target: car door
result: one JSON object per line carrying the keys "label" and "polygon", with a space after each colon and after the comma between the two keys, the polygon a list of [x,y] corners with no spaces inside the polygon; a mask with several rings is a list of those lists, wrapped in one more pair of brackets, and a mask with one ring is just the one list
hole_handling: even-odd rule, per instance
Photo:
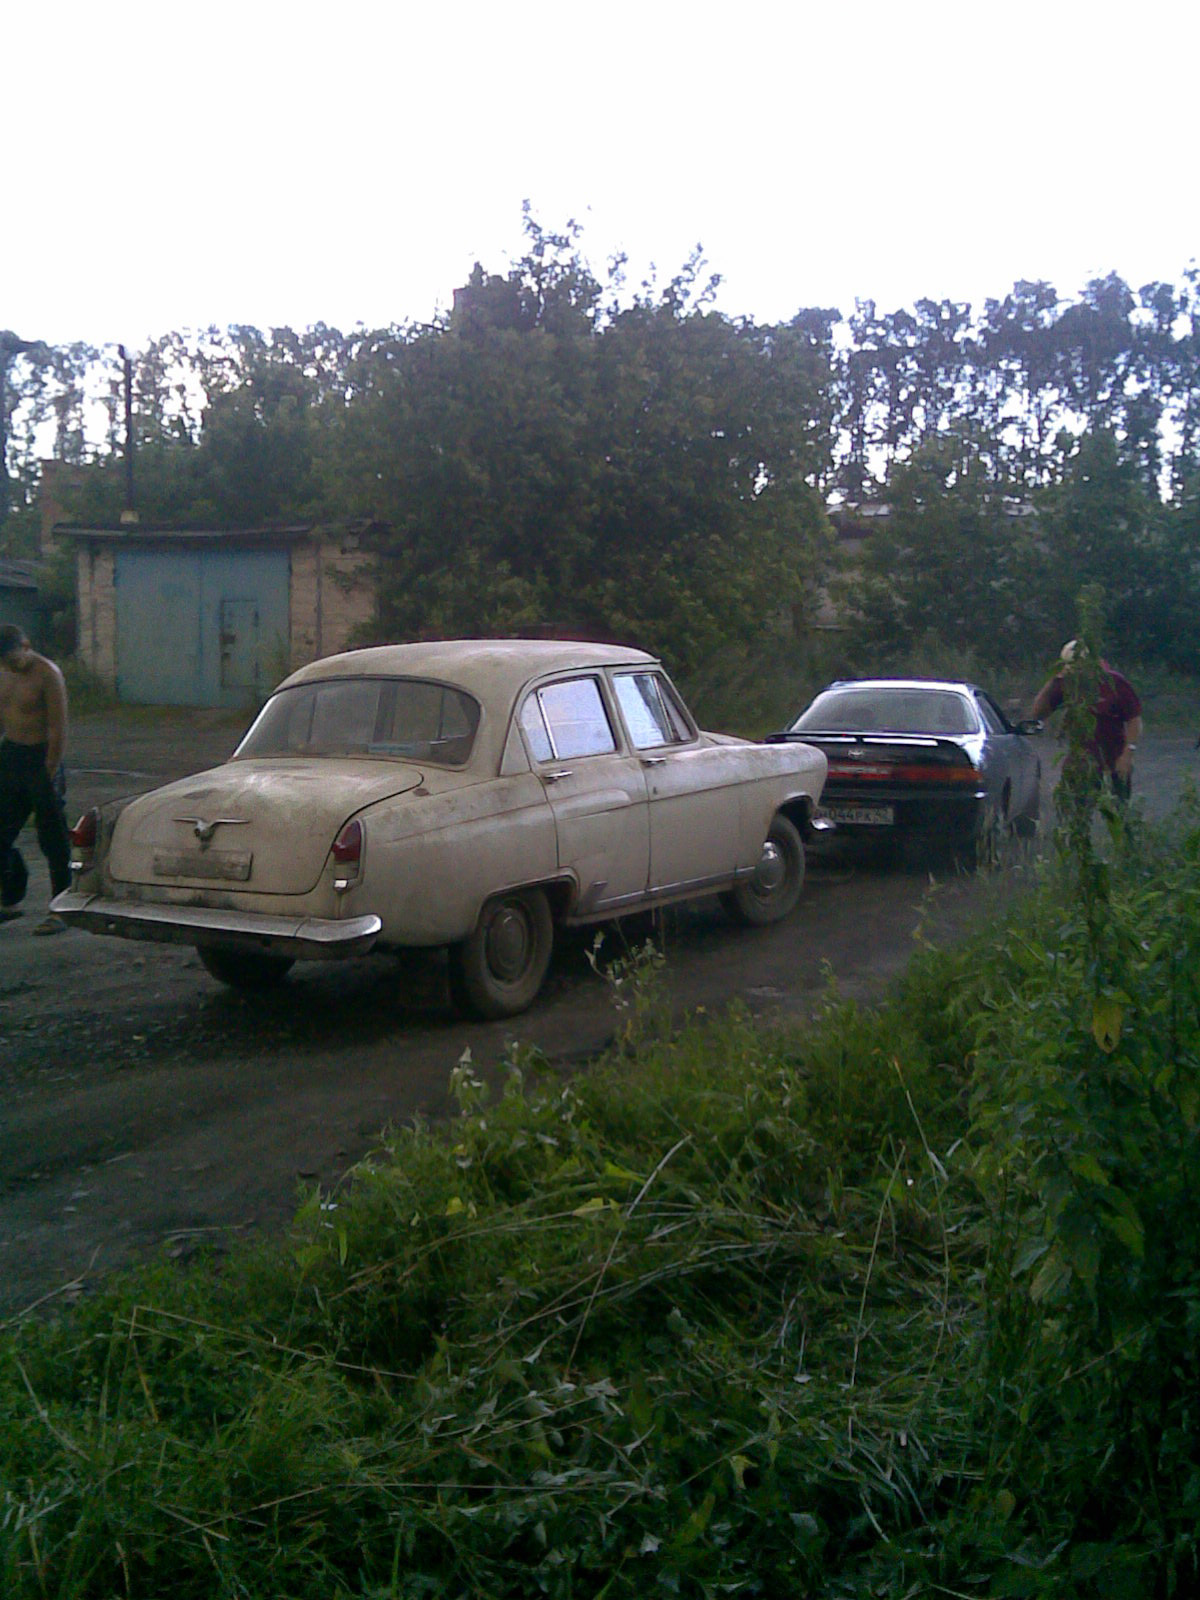
{"label": "car door", "polygon": [[[648,668],[612,673],[613,687],[630,742],[644,768],[650,811],[650,890],[659,895],[684,887],[727,881],[740,863],[738,854],[745,854],[739,836],[742,821],[736,747],[711,744],[696,734],[664,674]],[[749,860],[757,859],[762,837],[755,838]]]}
{"label": "car door", "polygon": [[577,915],[602,914],[642,900],[646,896],[650,856],[647,786],[640,761],[621,747],[598,672],[555,679],[531,690],[519,711],[519,724],[533,765],[555,817],[560,869],[573,875],[578,885]]}
{"label": "car door", "polygon": [[1002,793],[1006,782],[1009,787],[1008,816],[1014,818],[1036,812],[1035,793],[1038,786],[1038,761],[1028,739],[1013,728],[996,702],[984,691],[980,690],[975,693],[976,704],[987,733],[987,781],[989,792],[999,797]]}

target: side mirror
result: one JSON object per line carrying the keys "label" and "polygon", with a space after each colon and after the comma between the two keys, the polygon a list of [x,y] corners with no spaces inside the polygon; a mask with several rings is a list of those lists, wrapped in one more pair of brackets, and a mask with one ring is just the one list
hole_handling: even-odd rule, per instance
{"label": "side mirror", "polygon": [[1036,735],[1044,731],[1044,721],[1039,718],[1026,718],[1016,723],[1015,730],[1018,734],[1027,735]]}

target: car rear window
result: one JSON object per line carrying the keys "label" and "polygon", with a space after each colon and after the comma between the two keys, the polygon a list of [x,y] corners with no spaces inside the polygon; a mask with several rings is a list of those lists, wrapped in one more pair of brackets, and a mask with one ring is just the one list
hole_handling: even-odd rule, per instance
{"label": "car rear window", "polygon": [[975,715],[964,696],[949,690],[928,690],[908,688],[836,688],[822,692],[792,725],[792,731],[817,732],[891,732],[921,734],[964,734],[978,731]]}
{"label": "car rear window", "polygon": [[323,757],[365,757],[416,760],[459,766],[469,759],[480,717],[479,704],[462,690],[432,681],[394,678],[341,678],[304,683],[280,691],[270,699],[236,751],[235,758],[297,755]]}

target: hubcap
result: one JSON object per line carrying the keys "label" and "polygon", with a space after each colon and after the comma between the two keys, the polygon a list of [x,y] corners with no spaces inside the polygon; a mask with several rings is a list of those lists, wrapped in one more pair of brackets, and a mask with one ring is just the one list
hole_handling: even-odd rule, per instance
{"label": "hubcap", "polygon": [[528,922],[520,906],[504,905],[497,909],[488,926],[486,946],[488,967],[494,976],[501,981],[511,982],[521,976],[528,964],[530,941]]}
{"label": "hubcap", "polygon": [[783,853],[773,841],[769,840],[764,844],[762,855],[754,873],[752,883],[756,892],[765,897],[775,893],[783,884],[786,874],[786,864]]}

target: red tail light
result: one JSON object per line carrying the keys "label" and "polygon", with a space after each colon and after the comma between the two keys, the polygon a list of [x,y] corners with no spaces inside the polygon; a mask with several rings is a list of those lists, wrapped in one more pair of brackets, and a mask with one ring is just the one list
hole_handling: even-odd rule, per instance
{"label": "red tail light", "polygon": [[895,765],[852,763],[843,763],[831,761],[828,766],[828,777],[899,783],[976,784],[982,781],[980,772],[973,765],[933,763]]}
{"label": "red tail light", "polygon": [[360,863],[363,843],[363,830],[361,822],[355,818],[343,827],[333,844],[332,851],[333,860],[341,867],[356,867]]}
{"label": "red tail light", "polygon": [[99,828],[99,809],[93,807],[83,814],[69,831],[70,840],[77,849],[84,850],[94,849],[97,841]]}

